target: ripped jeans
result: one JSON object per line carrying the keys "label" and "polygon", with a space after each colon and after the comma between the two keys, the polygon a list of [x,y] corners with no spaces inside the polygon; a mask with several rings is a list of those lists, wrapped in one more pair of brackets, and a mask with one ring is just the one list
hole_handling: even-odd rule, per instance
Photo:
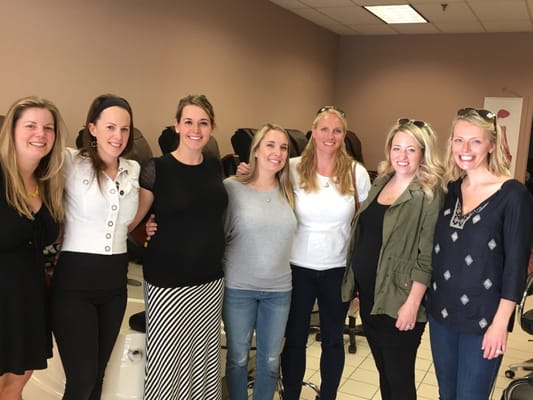
{"label": "ripped jeans", "polygon": [[272,292],[225,288],[223,307],[223,317],[227,343],[226,377],[229,395],[232,400],[248,400],[247,389],[248,367],[249,354],[255,328],[256,356],[256,374],[253,393],[253,400],[272,400],[279,374],[280,356],[286,324],[290,308],[291,292]]}

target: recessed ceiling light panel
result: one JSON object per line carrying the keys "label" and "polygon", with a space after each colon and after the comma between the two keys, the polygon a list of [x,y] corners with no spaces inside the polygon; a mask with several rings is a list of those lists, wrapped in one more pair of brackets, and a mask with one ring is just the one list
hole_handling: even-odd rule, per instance
{"label": "recessed ceiling light panel", "polygon": [[380,6],[364,6],[364,8],[388,24],[418,23],[427,23],[429,22],[410,5],[382,5]]}

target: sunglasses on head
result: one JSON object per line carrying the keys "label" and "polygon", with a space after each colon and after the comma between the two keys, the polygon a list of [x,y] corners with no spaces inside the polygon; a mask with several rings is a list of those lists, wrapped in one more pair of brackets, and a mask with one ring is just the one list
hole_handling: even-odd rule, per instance
{"label": "sunglasses on head", "polygon": [[327,111],[334,110],[341,114],[344,118],[345,116],[345,112],[337,107],[335,106],[323,106],[317,111],[317,115]]}
{"label": "sunglasses on head", "polygon": [[427,124],[423,121],[417,120],[413,120],[406,118],[402,118],[398,120],[398,125],[401,126],[409,124],[412,124],[416,126],[421,129],[427,126]]}
{"label": "sunglasses on head", "polygon": [[471,114],[476,114],[486,121],[486,122],[490,122],[494,124],[495,127],[496,125],[496,114],[491,111],[484,109],[478,109],[467,107],[468,108],[463,108],[459,110],[458,109],[457,115],[460,116],[465,116]]}

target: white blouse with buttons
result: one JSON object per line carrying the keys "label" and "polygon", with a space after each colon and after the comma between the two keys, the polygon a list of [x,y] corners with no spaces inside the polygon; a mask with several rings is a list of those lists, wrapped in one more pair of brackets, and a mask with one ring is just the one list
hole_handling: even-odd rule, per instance
{"label": "white blouse with buttons", "polygon": [[80,155],[78,150],[67,148],[65,155],[64,173],[65,177],[65,229],[62,250],[67,251],[107,255],[116,254],[122,254],[127,252],[127,228],[135,216],[138,206],[139,178],[140,166],[136,161],[120,158],[118,173],[114,180],[104,175],[100,188],[89,159]]}

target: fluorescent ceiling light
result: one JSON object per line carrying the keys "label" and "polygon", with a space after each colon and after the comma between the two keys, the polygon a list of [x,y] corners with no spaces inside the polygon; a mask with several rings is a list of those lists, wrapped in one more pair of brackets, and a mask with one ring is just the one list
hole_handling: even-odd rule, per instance
{"label": "fluorescent ceiling light", "polygon": [[364,8],[388,24],[417,23],[427,23],[428,21],[412,7],[409,5],[385,5],[383,6],[364,6]]}

